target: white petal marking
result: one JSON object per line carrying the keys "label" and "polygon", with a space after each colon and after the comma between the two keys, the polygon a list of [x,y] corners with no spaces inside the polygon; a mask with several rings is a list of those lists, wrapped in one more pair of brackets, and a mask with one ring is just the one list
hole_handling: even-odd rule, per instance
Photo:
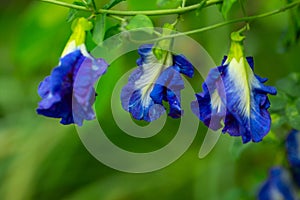
{"label": "white petal marking", "polygon": [[223,104],[217,89],[214,91],[213,92],[211,96],[211,102],[212,110],[216,110],[218,114],[220,111],[221,113],[222,105]]}
{"label": "white petal marking", "polygon": [[[135,82],[135,88],[137,89],[141,89],[142,97],[141,97],[143,101],[142,103],[146,108],[150,103],[151,101],[150,94],[153,88],[156,81],[160,75],[162,71],[168,67],[167,65],[164,65],[158,61],[154,54],[151,51],[147,57],[147,58],[143,64],[142,69],[143,67],[143,73],[141,77]],[[169,53],[168,56],[170,55],[171,56]]]}
{"label": "white petal marking", "polygon": [[68,42],[64,49],[63,53],[62,53],[61,57],[63,57],[68,54],[77,50],[77,48],[75,40],[73,41]]}
{"label": "white petal marking", "polygon": [[233,84],[233,90],[237,93],[235,94],[239,96],[240,100],[237,106],[237,109],[242,111],[242,115],[250,116],[251,108],[251,96],[252,84],[256,84],[256,79],[254,76],[253,72],[250,67],[245,58],[241,58],[239,62],[237,62],[237,60],[233,58],[231,62],[229,63],[228,68],[228,75],[229,73],[230,80]]}

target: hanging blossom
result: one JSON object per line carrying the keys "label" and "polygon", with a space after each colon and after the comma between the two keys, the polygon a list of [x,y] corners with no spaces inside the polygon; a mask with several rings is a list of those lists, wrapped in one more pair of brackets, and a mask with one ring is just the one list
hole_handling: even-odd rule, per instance
{"label": "hanging blossom", "polygon": [[80,18],[74,22],[72,27],[73,32],[61,56],[59,65],[52,70],[51,75],[46,77],[40,84],[38,89],[38,93],[42,99],[39,103],[37,110],[37,113],[48,117],[61,118],[61,123],[66,125],[74,123],[81,126],[84,120],[91,120],[95,118],[95,115],[92,106],[95,100],[95,90],[93,85],[101,75],[105,73],[108,65],[102,58],[97,59],[93,57],[87,52],[85,44],[86,31],[89,31],[92,27],[92,23],[84,18]]}
{"label": "hanging blossom", "polygon": [[182,55],[174,55],[166,51],[159,60],[153,52],[153,45],[151,44],[141,45],[138,51],[140,57],[137,61],[138,66],[129,77],[127,85],[123,87],[121,95],[122,106],[126,111],[130,112],[133,118],[150,122],[159,118],[164,113],[166,109],[162,102],[165,101],[169,103],[169,111],[168,115],[173,118],[177,118],[181,117],[183,110],[182,112],[180,101],[180,92],[184,87],[184,83],[181,77],[180,73],[192,78],[194,73],[194,69],[191,63]]}
{"label": "hanging blossom", "polygon": [[283,200],[281,199],[288,200],[296,200],[298,199],[296,190],[292,182],[291,177],[288,171],[281,167],[273,167],[270,171],[268,179],[263,184],[260,189],[258,195],[258,200]]}
{"label": "hanging blossom", "polygon": [[[261,141],[265,135],[269,132],[271,122],[270,115],[267,109],[269,108],[270,104],[267,94],[276,95],[276,88],[262,84],[268,80],[266,78],[262,78],[254,74],[254,67],[253,58],[244,56],[243,44],[244,36],[241,36],[239,32],[234,32],[231,37],[232,41],[230,50],[228,56],[225,56],[221,65],[221,66],[211,69],[203,85],[203,92],[196,94],[197,101],[192,102],[191,106],[194,114],[208,127],[214,130],[217,130],[223,127],[222,132],[224,133],[228,133],[232,136],[241,136],[244,144],[250,141],[257,142]],[[224,128],[221,123],[222,119],[224,123]]]}
{"label": "hanging blossom", "polygon": [[300,187],[300,131],[296,130],[292,130],[288,135],[286,142],[287,155],[291,170],[294,180],[298,187]]}
{"label": "hanging blossom", "polygon": [[289,171],[281,167],[273,167],[270,171],[269,177],[261,187],[258,194],[258,199],[261,200],[277,200],[275,199],[295,200],[299,199],[297,193],[296,186],[300,187],[300,145],[299,147],[300,141],[300,131],[293,130],[288,134],[285,145],[287,152],[287,156],[290,166]]}

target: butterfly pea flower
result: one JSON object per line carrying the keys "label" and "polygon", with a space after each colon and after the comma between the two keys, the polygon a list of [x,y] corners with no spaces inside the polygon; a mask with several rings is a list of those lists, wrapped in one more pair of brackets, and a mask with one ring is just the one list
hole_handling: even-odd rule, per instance
{"label": "butterfly pea flower", "polygon": [[244,144],[250,141],[257,142],[261,141],[265,135],[269,132],[270,128],[271,120],[268,110],[270,103],[267,94],[275,95],[277,90],[273,87],[264,85],[267,80],[266,78],[262,78],[254,74],[254,66],[253,57],[244,57],[243,41],[245,37],[238,32],[234,32],[231,36],[231,46],[228,56],[225,56],[221,65],[215,68],[211,69],[205,81],[202,86],[203,92],[196,94],[196,101],[191,102],[191,107],[195,115],[208,127],[214,130],[217,130],[223,127],[222,132],[224,133],[228,133],[232,136],[241,136]]}
{"label": "butterfly pea flower", "polygon": [[180,73],[192,78],[194,73],[194,69],[191,63],[182,55],[174,55],[170,53],[165,53],[162,59],[158,59],[153,52],[153,44],[147,44],[139,47],[138,52],[140,57],[137,61],[138,67],[133,71],[128,80],[128,84],[123,87],[121,94],[122,107],[132,115],[134,119],[150,122],[159,118],[166,110],[165,106],[163,105],[163,101],[166,101],[169,105],[169,110],[168,115],[174,118],[178,118],[182,115],[182,111],[180,101],[180,92],[184,87],[184,83],[180,74]]}
{"label": "butterfly pea flower", "polygon": [[91,22],[84,18],[80,18],[73,23],[73,32],[61,56],[58,66],[53,69],[50,75],[45,78],[40,84],[38,88],[38,94],[42,99],[39,103],[37,110],[37,113],[48,117],[61,118],[61,123],[65,125],[74,123],[81,126],[84,120],[91,120],[95,118],[95,115],[92,106],[95,100],[95,93],[94,84],[102,74],[104,74],[108,65],[102,58],[96,59],[87,52],[85,44],[86,31],[89,31],[92,27]]}
{"label": "butterfly pea flower", "polygon": [[263,184],[260,189],[258,195],[258,200],[283,200],[281,199],[288,200],[298,200],[296,190],[292,182],[291,177],[288,171],[281,167],[274,167],[270,170],[268,179]]}
{"label": "butterfly pea flower", "polygon": [[288,135],[286,141],[287,156],[291,169],[295,183],[300,187],[300,131],[296,130],[292,130]]}

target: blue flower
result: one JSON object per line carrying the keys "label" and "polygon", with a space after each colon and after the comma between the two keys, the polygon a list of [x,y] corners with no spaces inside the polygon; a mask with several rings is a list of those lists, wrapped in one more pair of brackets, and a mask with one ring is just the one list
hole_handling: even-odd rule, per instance
{"label": "blue flower", "polygon": [[290,164],[293,177],[298,186],[300,187],[300,131],[296,130],[292,130],[288,135],[287,139],[286,140],[286,144],[287,154],[288,160]]}
{"label": "blue flower", "polygon": [[288,159],[291,166],[296,167],[300,167],[300,131],[294,130],[292,130],[288,135],[286,141],[286,146]]}
{"label": "blue flower", "polygon": [[207,126],[215,131],[223,127],[221,123],[222,119],[224,123],[223,133],[227,132],[232,136],[241,136],[244,144],[251,140],[255,142],[260,142],[269,131],[271,122],[270,115],[267,109],[269,108],[270,104],[267,94],[276,94],[276,88],[262,84],[268,80],[254,74],[254,68],[253,57],[244,57],[241,41],[232,41],[229,55],[223,59],[222,65],[216,68],[212,68],[202,86],[204,92],[196,94],[197,101],[192,102],[191,106],[194,114]]}
{"label": "blue flower", "polygon": [[267,180],[262,186],[259,191],[258,195],[258,199],[261,200],[283,200],[281,199],[288,200],[294,200],[298,199],[297,194],[291,180],[290,174],[284,169],[280,167],[275,167],[270,170],[269,176]]}
{"label": "blue flower", "polygon": [[67,45],[61,58],[58,66],[53,69],[50,76],[48,76],[39,84],[38,93],[42,98],[37,109],[37,113],[48,117],[61,118],[61,123],[66,125],[67,124],[75,123],[81,126],[84,120],[91,120],[95,118],[95,115],[92,108],[93,102],[94,104],[96,94],[93,85],[101,75],[105,73],[108,65],[103,59],[96,59],[89,54],[86,50],[84,43],[86,27],[87,20],[83,18],[80,18]]}
{"label": "blue flower", "polygon": [[121,98],[123,108],[132,114],[133,118],[150,122],[159,118],[164,113],[166,109],[163,104],[163,100],[169,103],[169,111],[168,115],[174,118],[178,118],[182,115],[182,111],[180,103],[180,92],[184,87],[184,83],[181,77],[180,73],[187,75],[188,77],[192,77],[194,73],[194,69],[191,63],[182,55],[174,55],[167,53],[166,57],[161,60],[157,59],[152,50],[153,45],[147,44],[140,47],[138,51],[141,57],[137,61],[138,68],[133,71],[129,78],[126,86],[122,89]]}

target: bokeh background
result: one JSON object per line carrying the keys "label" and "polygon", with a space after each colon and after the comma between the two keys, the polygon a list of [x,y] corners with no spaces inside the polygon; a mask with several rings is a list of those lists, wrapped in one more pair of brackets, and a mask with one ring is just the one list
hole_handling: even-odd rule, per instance
{"label": "bokeh background", "polygon": [[[188,151],[179,159],[169,166],[159,171],[143,174],[130,174],[117,171],[102,164],[91,155],[82,144],[74,126],[62,126],[57,119],[51,119],[36,115],[35,110],[40,99],[37,94],[37,88],[41,80],[50,73],[52,68],[57,65],[59,57],[70,34],[70,24],[66,20],[69,9],[36,1],[32,2],[27,0],[9,1],[1,0],[0,15],[0,157],[0,199],[5,200],[50,199],[133,200],[142,199],[146,200],[159,199],[220,199],[224,200],[247,199],[254,199],[261,184],[267,177],[269,168],[278,163],[283,151],[272,138],[272,133],[261,143],[242,145],[241,139],[222,135],[213,151],[203,159],[198,159],[198,153],[204,137],[205,128],[201,123],[197,136]],[[263,77],[269,77],[268,85],[273,85],[281,78],[293,72],[300,72],[299,43],[286,48],[286,44],[291,22],[291,15],[287,12],[278,15],[258,20],[251,24],[251,29],[246,35],[245,48],[246,54],[254,56],[256,73]],[[107,136],[116,144],[122,148],[137,152],[153,151],[167,144],[175,136],[179,120],[168,119],[166,126],[159,134],[146,140],[134,138],[122,133],[113,120],[110,109],[110,96],[115,82],[126,72],[131,69],[138,57],[136,51],[122,57],[111,65],[107,74],[99,81],[97,105],[98,120],[104,124]],[[217,64],[228,51],[230,32],[238,29],[244,24],[240,23],[197,34],[191,36],[204,47]],[[184,21],[179,23],[178,30],[185,31],[213,24],[224,20],[218,6],[212,6],[197,13],[193,12],[183,15]],[[117,9],[146,10],[177,6],[175,1],[168,4],[152,0],[128,0],[115,8]],[[257,14],[284,6],[283,0],[273,1],[247,1],[245,5],[248,15]],[[154,24],[161,27],[164,22],[173,22],[176,16],[165,16],[163,17],[152,17]],[[235,5],[228,18],[234,18],[242,16],[240,5]],[[201,91],[202,78],[198,76],[196,80],[191,81],[197,93]],[[105,5],[106,1],[97,1],[97,6]],[[183,46],[182,51],[192,50],[187,46]],[[188,4],[196,3],[196,0],[191,1],[187,0]],[[282,132],[282,137],[287,133]]]}

